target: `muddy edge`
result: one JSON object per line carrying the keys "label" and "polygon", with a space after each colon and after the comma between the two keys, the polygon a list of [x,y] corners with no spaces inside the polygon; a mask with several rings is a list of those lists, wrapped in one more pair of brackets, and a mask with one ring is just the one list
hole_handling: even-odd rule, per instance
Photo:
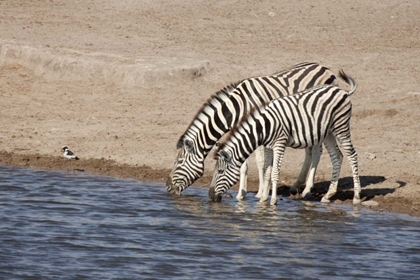
{"label": "muddy edge", "polygon": [[[56,171],[77,172],[84,172],[92,174],[134,179],[145,182],[157,182],[162,184],[162,189],[164,189],[164,184],[171,169],[154,169],[145,165],[138,166],[126,164],[120,164],[112,160],[102,159],[82,159],[78,161],[73,161],[71,167],[69,161],[61,157],[55,157],[51,156],[9,153],[4,151],[0,153],[0,165],[36,168],[47,170]],[[362,189],[362,200],[367,201],[372,200],[378,203],[378,206],[373,206],[367,207],[374,211],[394,213],[407,214],[416,217],[420,217],[420,211],[414,201],[403,198],[388,197],[378,189]],[[352,190],[341,190],[332,198],[332,203],[337,204],[351,204],[353,196]],[[314,201],[320,201],[321,197],[327,191],[328,181],[316,183],[312,192]],[[194,186],[201,187],[205,187],[209,185],[211,180],[211,174],[206,173],[204,176],[195,182]],[[248,184],[250,195],[257,191],[258,185],[258,181],[251,177]],[[295,199],[289,195],[287,186],[283,185],[278,188],[283,199]],[[231,190],[236,191],[238,186],[236,184]]]}

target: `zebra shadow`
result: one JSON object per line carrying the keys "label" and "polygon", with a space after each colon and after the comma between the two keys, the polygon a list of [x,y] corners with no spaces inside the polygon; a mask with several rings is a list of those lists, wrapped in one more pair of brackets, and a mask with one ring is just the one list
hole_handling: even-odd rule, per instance
{"label": "zebra shadow", "polygon": [[[381,196],[392,193],[397,189],[405,186],[407,182],[399,181],[396,182],[400,185],[395,188],[375,188],[365,189],[366,186],[378,184],[383,182],[387,179],[383,176],[360,176],[360,181],[362,189],[361,194],[361,200],[369,200],[377,196]],[[353,188],[353,176],[348,177],[340,178],[338,184],[338,188],[337,193],[330,199],[343,201],[348,200],[352,200],[354,195]],[[310,200],[320,201],[323,196],[328,190],[331,181],[323,181],[315,183],[311,191],[312,196]],[[284,196],[291,196],[291,198],[298,198],[289,194],[289,187],[283,186],[278,188],[278,193]],[[304,187],[301,187],[299,191],[301,193]]]}

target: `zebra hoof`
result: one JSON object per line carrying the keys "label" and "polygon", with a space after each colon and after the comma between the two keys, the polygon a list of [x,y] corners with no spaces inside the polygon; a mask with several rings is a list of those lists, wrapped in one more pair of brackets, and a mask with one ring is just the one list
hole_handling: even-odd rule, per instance
{"label": "zebra hoof", "polygon": [[259,201],[260,202],[266,202],[268,199],[268,197],[261,197]]}
{"label": "zebra hoof", "polygon": [[361,199],[355,198],[353,198],[353,205],[360,205],[361,203]]}
{"label": "zebra hoof", "polygon": [[262,195],[259,191],[255,196],[255,198],[261,198],[262,196]]}
{"label": "zebra hoof", "polygon": [[330,200],[325,198],[324,196],[321,200],[322,203],[330,203]]}
{"label": "zebra hoof", "polygon": [[237,195],[236,198],[238,201],[243,200],[244,200],[245,196],[246,196],[247,192],[243,190],[240,190]]}
{"label": "zebra hoof", "polygon": [[273,199],[270,201],[270,205],[274,205],[273,206],[277,204],[277,199]]}
{"label": "zebra hoof", "polygon": [[312,198],[312,194],[309,192],[307,193],[302,193],[302,199],[305,200],[310,200]]}
{"label": "zebra hoof", "polygon": [[294,196],[297,194],[298,194],[298,189],[296,187],[292,186],[293,187],[290,187],[289,193]]}

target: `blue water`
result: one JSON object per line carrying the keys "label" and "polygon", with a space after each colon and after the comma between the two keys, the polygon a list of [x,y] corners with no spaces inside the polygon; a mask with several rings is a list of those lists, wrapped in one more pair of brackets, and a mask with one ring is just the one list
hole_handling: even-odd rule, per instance
{"label": "blue water", "polygon": [[207,189],[189,187],[181,197],[167,194],[163,184],[149,183],[76,173],[55,172],[0,166],[0,279],[231,279],[420,279],[420,219],[407,216],[382,213],[345,206],[282,200],[275,206],[260,204],[250,195],[246,201],[239,203],[234,199],[225,199],[220,203],[208,202]]}

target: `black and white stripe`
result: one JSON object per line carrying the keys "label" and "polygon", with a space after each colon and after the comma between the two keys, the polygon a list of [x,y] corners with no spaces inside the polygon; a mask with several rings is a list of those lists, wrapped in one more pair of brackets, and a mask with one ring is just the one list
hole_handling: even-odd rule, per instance
{"label": "black and white stripe", "polygon": [[[335,138],[339,141],[347,156],[353,172],[354,188],[353,204],[360,204],[360,193],[361,189],[359,179],[357,154],[352,143],[350,133],[350,122],[352,107],[350,96],[355,92],[357,85],[351,77],[340,71],[340,77],[350,85],[350,90],[346,91],[331,85],[320,85],[294,95],[277,99],[260,108],[255,109],[247,116],[240,120],[227,137],[226,141],[218,145],[217,160],[209,193],[210,197],[214,200],[220,200],[222,195],[238,180],[240,167],[243,163],[256,148],[262,145],[272,148],[274,153],[273,160],[273,168],[271,176],[272,184],[272,191],[271,204],[275,204],[277,200],[277,182],[284,153],[286,147],[299,148],[311,148],[318,151],[323,142],[331,157],[333,168],[332,178],[330,187],[323,199],[326,203],[336,192],[342,161],[342,156],[336,143]],[[264,194],[268,197],[268,191]]]}
{"label": "black and white stripe", "polygon": [[[204,160],[219,139],[245,115],[256,106],[260,106],[274,99],[292,94],[320,84],[337,84],[336,76],[327,68],[316,63],[301,63],[269,76],[249,78],[225,88],[214,95],[202,106],[185,132],[180,138],[177,144],[177,149],[180,149],[172,170],[166,184],[166,188],[168,192],[179,194],[196,180],[201,177],[204,171]],[[261,196],[264,187],[265,159],[264,147],[256,150],[257,161],[260,177],[260,186],[257,197]],[[294,186],[304,183],[311,161],[309,152],[307,152],[304,165]],[[248,166],[246,162],[242,165],[240,187],[241,191],[237,193],[240,200],[246,192],[246,175]]]}

